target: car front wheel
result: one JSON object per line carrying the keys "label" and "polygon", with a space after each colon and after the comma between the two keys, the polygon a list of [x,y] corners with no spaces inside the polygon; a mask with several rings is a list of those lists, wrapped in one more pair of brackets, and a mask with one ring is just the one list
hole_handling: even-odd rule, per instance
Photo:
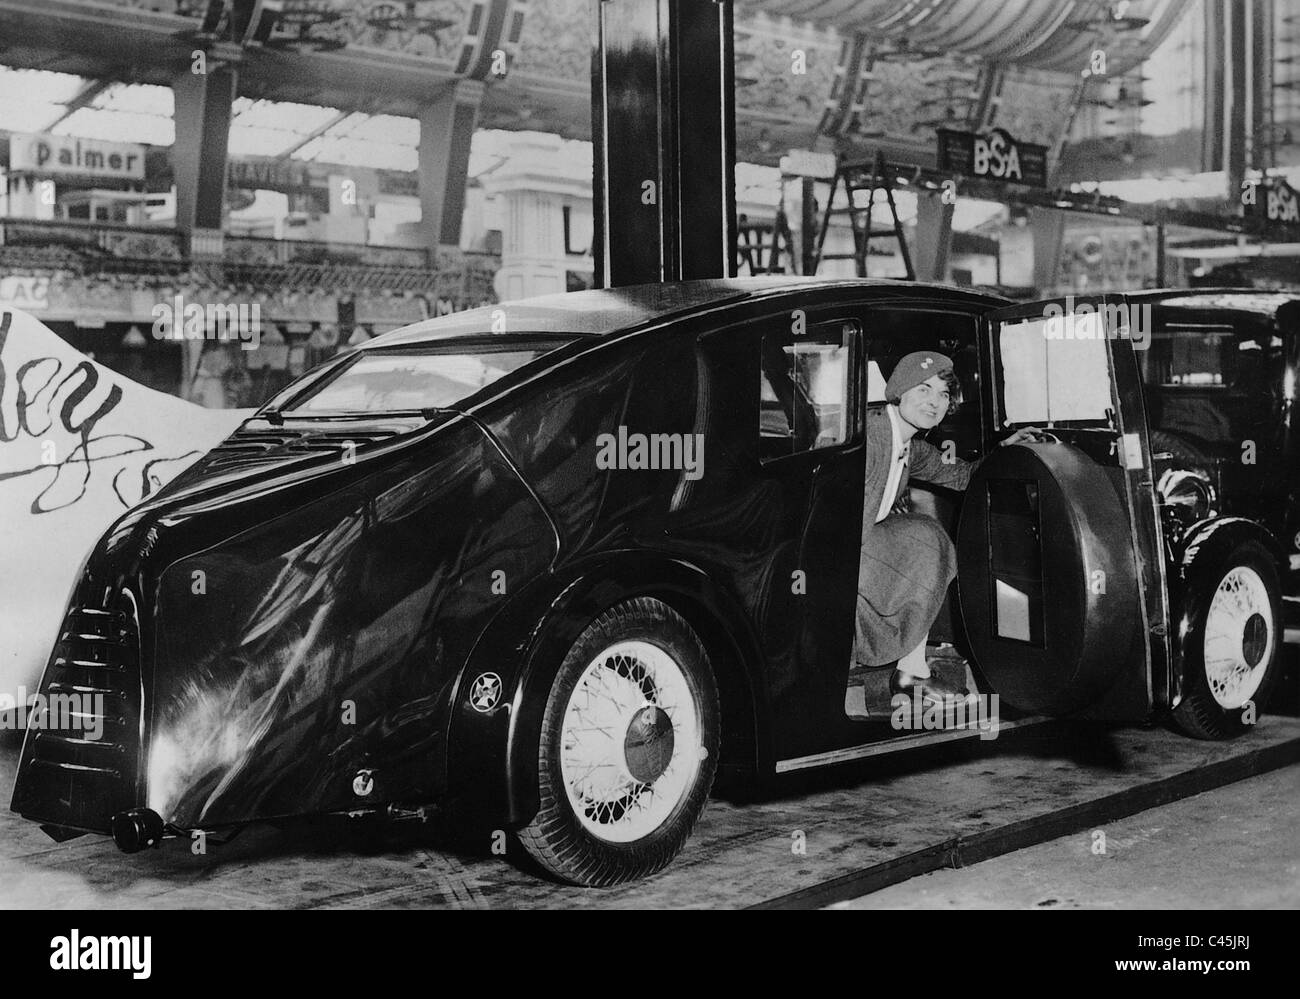
{"label": "car front wheel", "polygon": [[561,880],[584,886],[606,886],[651,875],[666,866],[683,847],[705,805],[717,765],[719,724],[716,686],[705,649],[687,622],[662,601],[639,597],[609,609],[589,625],[571,647],[552,684],[543,719],[538,751],[540,808],[532,822],[519,833],[521,843],[542,866]]}

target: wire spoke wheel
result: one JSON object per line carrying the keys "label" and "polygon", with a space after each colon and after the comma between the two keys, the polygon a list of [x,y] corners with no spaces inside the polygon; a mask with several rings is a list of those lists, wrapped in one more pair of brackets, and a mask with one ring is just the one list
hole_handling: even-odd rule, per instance
{"label": "wire spoke wheel", "polygon": [[1241,708],[1256,693],[1272,655],[1276,639],[1269,593],[1259,573],[1249,567],[1237,566],[1224,576],[1211,602],[1206,621],[1204,655],[1205,671],[1213,697],[1225,709]]}
{"label": "wire spoke wheel", "polygon": [[1232,548],[1223,542],[1200,545],[1184,572],[1186,579],[1180,637],[1182,644],[1181,700],[1172,709],[1172,721],[1186,734],[1203,739],[1223,739],[1239,736],[1253,727],[1277,680],[1282,616],[1281,584],[1276,556],[1256,540],[1241,540]]}
{"label": "wire spoke wheel", "polygon": [[519,832],[520,842],[539,863],[560,878],[575,884],[602,886],[646,876],[666,866],[683,847],[706,802],[717,763],[719,735],[717,692],[708,657],[697,635],[683,618],[661,601],[643,597],[616,606],[597,617],[574,642],[554,678],[542,723],[538,749],[540,810],[529,825]]}
{"label": "wire spoke wheel", "polygon": [[683,670],[664,649],[645,641],[623,641],[606,648],[588,664],[568,700],[561,731],[561,773],[569,801],[583,827],[600,839],[622,843],[637,840],[658,828],[680,802],[700,768],[701,756],[697,715]]}

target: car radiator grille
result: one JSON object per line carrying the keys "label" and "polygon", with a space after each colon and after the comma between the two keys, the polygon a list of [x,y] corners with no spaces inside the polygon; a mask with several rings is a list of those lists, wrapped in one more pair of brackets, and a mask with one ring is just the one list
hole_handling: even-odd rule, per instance
{"label": "car radiator grille", "polygon": [[20,782],[39,799],[16,802],[22,811],[56,824],[106,830],[110,815],[135,806],[139,778],[141,698],[138,627],[132,613],[122,609],[75,607],[66,616],[42,689],[43,701],[30,718],[25,766],[34,771],[31,781]]}

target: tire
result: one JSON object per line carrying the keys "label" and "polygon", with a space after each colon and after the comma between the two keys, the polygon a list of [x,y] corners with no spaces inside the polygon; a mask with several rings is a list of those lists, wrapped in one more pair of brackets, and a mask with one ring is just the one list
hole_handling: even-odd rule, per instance
{"label": "tire", "polygon": [[[1191,737],[1219,740],[1235,737],[1252,728],[1280,673],[1280,651],[1283,643],[1282,608],[1278,571],[1270,552],[1255,541],[1237,545],[1216,571],[1200,578],[1205,582],[1192,594],[1193,608],[1184,664],[1184,697],[1171,716],[1177,727]],[[1247,722],[1246,702],[1254,704],[1254,718]]]}
{"label": "tire", "polygon": [[[1083,451],[1071,444],[1033,443],[996,448],[977,467],[966,489],[957,534],[959,608],[977,673],[1004,703],[1029,714],[1070,715],[1098,703],[1119,680],[1126,656],[1141,626],[1128,516],[1107,472]],[[1036,561],[1024,556],[1037,550]],[[1100,577],[1105,586],[1091,585]]]}
{"label": "tire", "polygon": [[586,628],[571,647],[553,681],[543,717],[538,750],[540,809],[519,835],[520,843],[545,870],[567,883],[601,888],[648,876],[666,867],[683,847],[706,804],[717,766],[720,727],[717,689],[704,646],[685,620],[660,600],[639,597],[605,611]]}

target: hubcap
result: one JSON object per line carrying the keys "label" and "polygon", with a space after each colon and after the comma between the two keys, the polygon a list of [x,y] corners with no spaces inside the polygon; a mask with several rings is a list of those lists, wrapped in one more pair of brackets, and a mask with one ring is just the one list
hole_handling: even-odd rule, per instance
{"label": "hubcap", "polygon": [[1238,566],[1229,571],[1221,581],[1211,602],[1206,621],[1204,659],[1206,674],[1212,695],[1220,706],[1229,710],[1241,708],[1257,691],[1273,653],[1275,634],[1270,597],[1266,586],[1257,572],[1245,566]]}
{"label": "hubcap", "polygon": [[663,649],[649,642],[637,640],[614,643],[595,656],[581,674],[566,706],[561,729],[561,776],[572,809],[580,824],[593,835],[608,842],[625,843],[640,839],[662,826],[692,787],[703,757],[698,712],[682,667]]}
{"label": "hubcap", "polygon": [[651,784],[665,772],[672,758],[675,740],[671,720],[662,707],[650,706],[636,714],[628,728],[624,741],[624,753],[630,774],[639,782]]}

